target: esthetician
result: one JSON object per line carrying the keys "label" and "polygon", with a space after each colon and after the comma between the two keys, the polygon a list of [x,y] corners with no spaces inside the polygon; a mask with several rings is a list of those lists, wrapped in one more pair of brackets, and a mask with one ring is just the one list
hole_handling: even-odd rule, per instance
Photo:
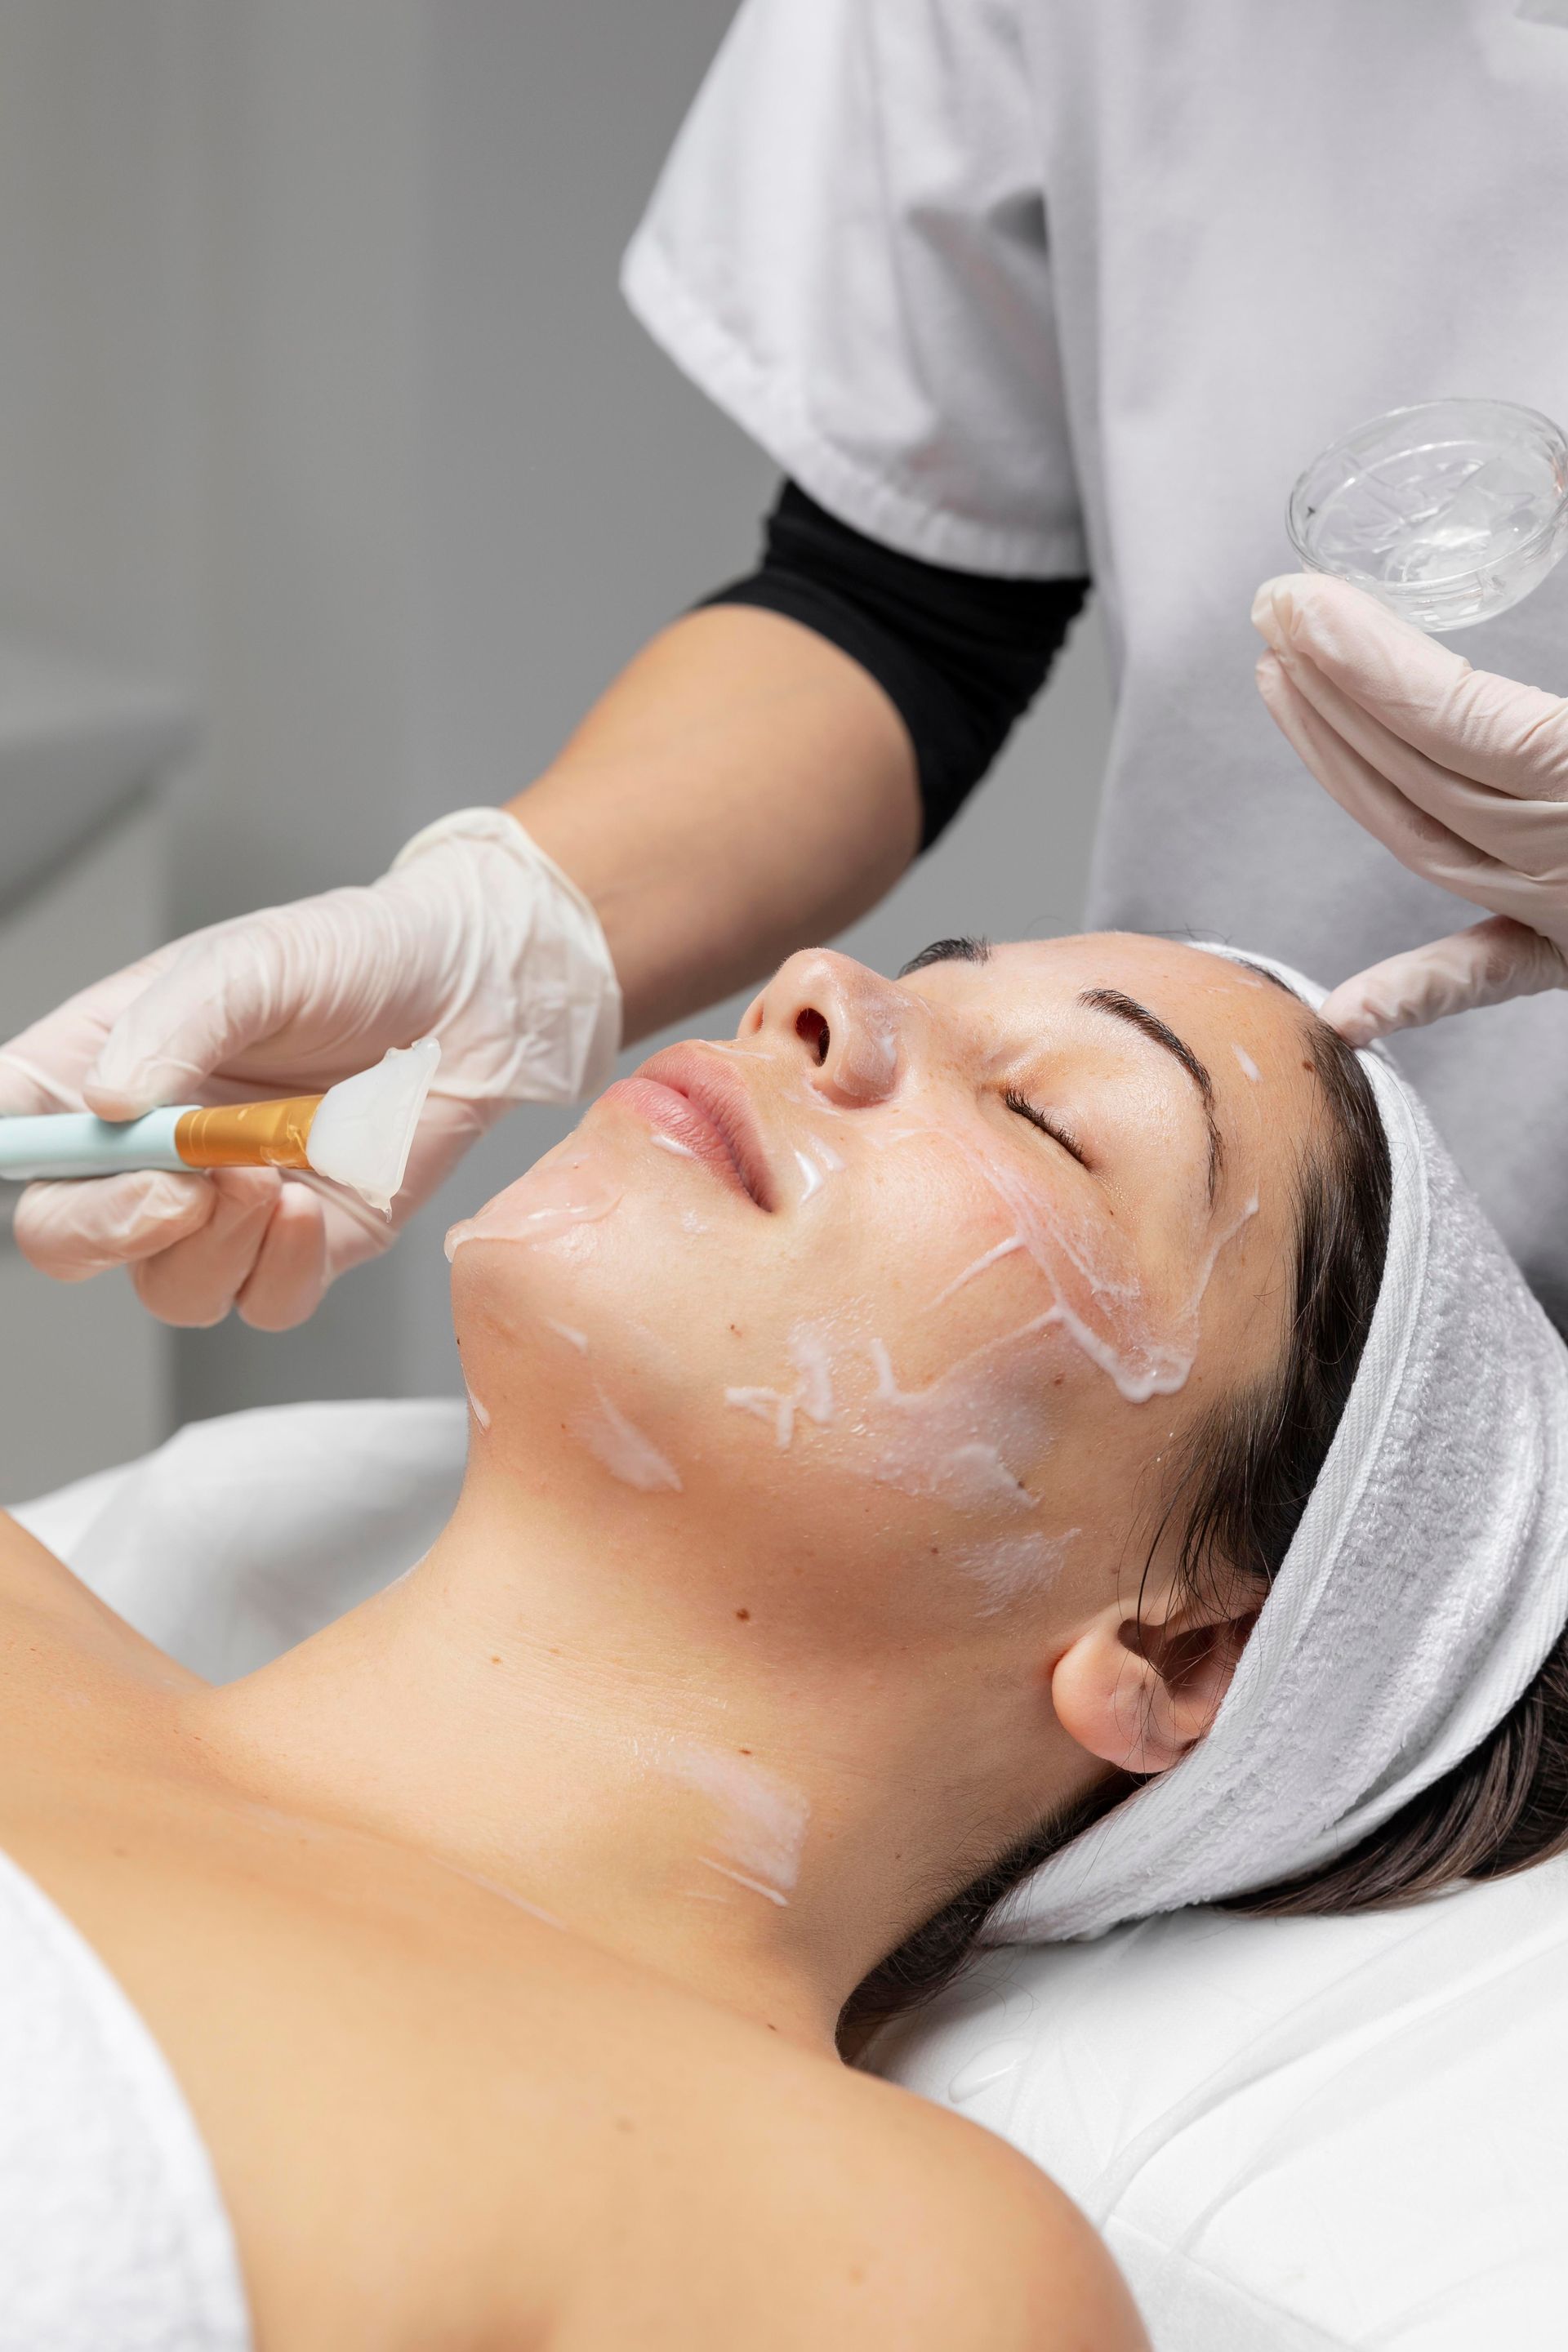
{"label": "esthetician", "polygon": [[[1113,646],[1119,710],[1088,918],[1092,925],[1247,938],[1331,980],[1458,931],[1476,901],[1527,924],[1394,973],[1336,1009],[1360,1034],[1505,997],[1501,1009],[1402,1037],[1395,1048],[1549,1311],[1568,1318],[1568,1088],[1535,1081],[1568,1065],[1562,793],[1567,739],[1561,703],[1469,672],[1330,583],[1276,585],[1260,601],[1266,711],[1252,690],[1248,605],[1283,551],[1283,499],[1302,463],[1363,417],[1445,391],[1487,393],[1568,416],[1568,342],[1553,301],[1568,203],[1568,12],[1540,0],[1352,1],[1265,11],[1214,0],[745,0],[629,251],[626,292],[648,330],[785,472],[761,569],[653,640],[508,814],[461,812],[419,836],[382,880],[219,927],[88,992],[0,1055],[0,1110],[89,1106],[112,1117],[204,1093],[311,1091],[429,1031],[445,1058],[400,1213],[417,1207],[480,1131],[519,1099],[571,1097],[602,1083],[617,1045],[711,1001],[870,907],[954,815],[1034,693],[1092,582]],[[16,1237],[36,1264],[68,1280],[129,1260],[146,1305],[168,1320],[285,1326],[309,1315],[336,1274],[387,1244],[387,1228],[296,1179],[241,1171],[35,1188],[19,1207]],[[1493,668],[1568,690],[1568,590],[1562,574],[1485,635]]]}

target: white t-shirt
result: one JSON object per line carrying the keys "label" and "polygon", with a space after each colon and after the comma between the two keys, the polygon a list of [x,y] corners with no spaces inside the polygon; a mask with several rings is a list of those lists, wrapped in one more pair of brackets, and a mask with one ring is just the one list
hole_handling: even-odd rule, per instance
{"label": "white t-shirt", "polygon": [[[1261,578],[1297,566],[1282,521],[1292,479],[1327,442],[1388,407],[1448,394],[1501,396],[1568,419],[1568,0],[744,0],[626,257],[626,290],[637,313],[681,365],[822,504],[882,542],[937,562],[996,574],[1093,574],[1111,640],[1119,704],[1088,920],[1216,937],[1269,951],[1328,981],[1477,918],[1475,910],[1405,874],[1306,774],[1256,698],[1249,603]],[[1568,1325],[1568,1001],[1561,993],[1452,1020],[1398,1042],[1397,1055],[1550,1310]],[[1568,562],[1522,607],[1452,642],[1480,664],[1568,693]]]}

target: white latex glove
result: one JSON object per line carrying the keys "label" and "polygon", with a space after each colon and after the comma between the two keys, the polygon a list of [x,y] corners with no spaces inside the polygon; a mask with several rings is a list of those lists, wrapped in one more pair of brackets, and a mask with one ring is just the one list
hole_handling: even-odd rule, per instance
{"label": "white latex glove", "polygon": [[1341,804],[1418,875],[1492,911],[1497,919],[1380,963],[1333,990],[1323,1014],[1355,1045],[1456,1012],[1568,984],[1568,701],[1472,667],[1360,590],[1331,577],[1305,573],[1272,579],[1258,590],[1251,617],[1270,648],[1257,666],[1259,688],[1271,715],[1309,769]]}
{"label": "white latex glove", "polygon": [[521,1100],[567,1101],[605,1083],[618,1046],[622,1003],[606,944],[592,906],[505,811],[482,807],[448,815],[413,838],[381,880],[251,914],[194,934],[85,991],[0,1049],[0,1115],[83,1108],[119,1119],[166,1104],[316,1093],[425,1034],[438,1037],[443,1055],[389,1223],[351,1194],[314,1178],[260,1169],[197,1175],[143,1173],[28,1186],[16,1206],[16,1240],[36,1267],[69,1282],[128,1263],[143,1302],[166,1322],[214,1324],[236,1304],[247,1323],[279,1330],[306,1318],[341,1272],[390,1246],[398,1226],[439,1184],[471,1142]]}

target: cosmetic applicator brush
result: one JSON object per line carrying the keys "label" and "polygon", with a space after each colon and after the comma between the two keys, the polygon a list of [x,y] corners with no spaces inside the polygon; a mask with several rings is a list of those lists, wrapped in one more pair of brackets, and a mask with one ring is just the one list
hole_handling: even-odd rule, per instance
{"label": "cosmetic applicator brush", "polygon": [[126,1171],[177,1171],[263,1166],[307,1171],[353,1192],[384,1217],[402,1183],[410,1148],[441,1055],[437,1040],[426,1037],[405,1049],[391,1049],[377,1066],[343,1080],[321,1095],[221,1106],[173,1106],[122,1123],[78,1113],[0,1117],[0,1177],[24,1181],[89,1178]]}

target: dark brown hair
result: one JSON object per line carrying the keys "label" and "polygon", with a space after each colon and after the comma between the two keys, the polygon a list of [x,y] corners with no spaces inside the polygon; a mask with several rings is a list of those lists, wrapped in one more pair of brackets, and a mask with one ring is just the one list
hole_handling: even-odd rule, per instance
{"label": "dark brown hair", "polygon": [[[1310,1015],[1303,1031],[1324,1113],[1321,1136],[1300,1166],[1290,1332],[1282,1360],[1269,1380],[1216,1407],[1193,1433],[1149,1552],[1179,1524],[1176,1591],[1191,1599],[1254,1590],[1261,1601],[1283,1562],[1349,1397],[1377,1298],[1387,1245],[1391,1184],[1388,1148],[1372,1088],[1356,1056],[1333,1030]],[[1472,1754],[1352,1850],[1308,1876],[1234,1900],[1226,1908],[1268,1915],[1344,1912],[1406,1904],[1457,1881],[1516,1872],[1568,1846],[1568,1635],[1563,1636],[1511,1711]],[[945,1989],[974,1952],[989,1912],[1029,1873],[1142,1784],[1135,1776],[1119,1772],[1075,1810],[1047,1822],[963,1889],[863,1979],[843,2011],[838,2038],[847,2056],[858,2054],[879,2027]]]}

